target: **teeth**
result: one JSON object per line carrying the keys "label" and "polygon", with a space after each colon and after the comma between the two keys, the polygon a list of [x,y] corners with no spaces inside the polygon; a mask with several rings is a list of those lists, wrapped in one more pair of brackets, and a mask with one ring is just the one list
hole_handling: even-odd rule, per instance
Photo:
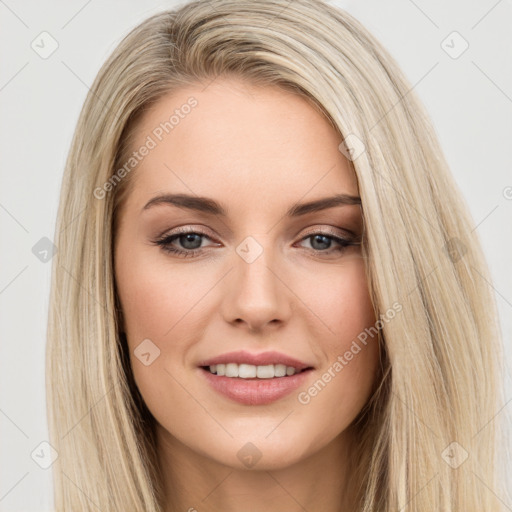
{"label": "teeth", "polygon": [[286,374],[287,368],[285,365],[281,364],[277,364],[274,368],[274,376],[277,377],[284,377]]}
{"label": "teeth", "polygon": [[260,366],[256,367],[256,369],[257,377],[266,379],[270,378],[274,378],[275,373],[274,369],[274,365],[266,365],[264,366]]}
{"label": "teeth", "polygon": [[227,364],[223,364],[211,365],[209,368],[210,372],[219,376],[225,376],[235,378],[252,379],[250,378],[268,379],[276,377],[292,376],[296,373],[299,373],[295,368],[281,364],[272,365],[263,365],[259,366],[244,364],[229,363]]}
{"label": "teeth", "polygon": [[238,377],[239,375],[239,365],[238,365],[234,363],[227,363],[226,366],[225,376],[228,377]]}
{"label": "teeth", "polygon": [[252,365],[244,364],[240,364],[239,367],[238,376],[241,378],[255,378],[257,375],[257,367]]}

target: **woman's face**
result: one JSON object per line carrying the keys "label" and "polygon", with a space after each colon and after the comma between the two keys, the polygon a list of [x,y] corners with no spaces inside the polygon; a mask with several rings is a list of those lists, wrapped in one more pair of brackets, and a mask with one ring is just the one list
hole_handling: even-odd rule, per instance
{"label": "woman's face", "polygon": [[[133,147],[137,164],[130,177],[133,186],[122,209],[115,244],[116,281],[134,376],[144,401],[157,422],[159,440],[172,447],[180,447],[231,467],[284,468],[335,443],[370,397],[378,366],[377,338],[364,344],[356,338],[375,322],[360,243],[363,226],[360,206],[350,199],[359,196],[356,177],[338,146],[342,140],[327,122],[305,99],[276,88],[255,88],[234,80],[218,79],[207,87],[189,87],[164,97],[148,111],[137,125]],[[337,196],[341,202],[316,207],[304,205]]]}

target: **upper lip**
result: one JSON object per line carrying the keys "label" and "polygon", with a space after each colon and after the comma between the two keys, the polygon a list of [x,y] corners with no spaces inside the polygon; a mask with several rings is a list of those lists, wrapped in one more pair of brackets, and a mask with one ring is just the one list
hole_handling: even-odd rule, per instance
{"label": "upper lip", "polygon": [[313,367],[312,366],[285,354],[274,351],[269,351],[256,354],[245,351],[236,351],[223,354],[201,362],[197,366],[210,366],[218,364],[226,364],[230,363],[243,364],[258,366],[282,364],[286,366],[292,367],[298,370],[302,370]]}

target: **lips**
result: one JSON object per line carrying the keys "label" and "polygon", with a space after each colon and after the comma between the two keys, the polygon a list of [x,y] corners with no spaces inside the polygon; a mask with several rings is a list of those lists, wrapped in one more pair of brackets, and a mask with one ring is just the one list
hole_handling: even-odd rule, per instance
{"label": "lips", "polygon": [[[257,354],[253,354],[243,351],[238,351],[225,354],[200,362],[198,366],[201,375],[216,392],[232,400],[245,405],[266,405],[285,397],[298,388],[309,376],[314,368],[306,363],[278,352],[268,352]],[[240,376],[236,373],[236,369],[244,368],[244,373],[249,369],[257,368],[256,377],[246,373]],[[217,373],[218,368],[222,368],[222,372]],[[268,373],[273,367],[274,377],[272,372]],[[286,369],[283,376],[282,368]],[[276,374],[275,369],[281,369]],[[224,371],[229,369],[235,372]],[[260,372],[261,368],[266,371]]]}

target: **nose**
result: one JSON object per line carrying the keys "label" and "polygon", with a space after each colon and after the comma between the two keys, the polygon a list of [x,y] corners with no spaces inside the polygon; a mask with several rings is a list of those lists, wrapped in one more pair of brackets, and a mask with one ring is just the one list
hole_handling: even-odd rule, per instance
{"label": "nose", "polygon": [[[293,294],[286,282],[286,277],[283,272],[283,266],[276,261],[275,250],[263,241],[270,238],[266,235],[260,236],[254,235],[252,242],[249,246],[245,245],[233,255],[233,264],[235,268],[230,272],[227,288],[222,307],[224,319],[229,323],[245,328],[249,331],[254,332],[272,328],[277,328],[288,321],[291,315]],[[254,250],[259,255],[254,259]],[[247,248],[253,253],[247,252]]]}

